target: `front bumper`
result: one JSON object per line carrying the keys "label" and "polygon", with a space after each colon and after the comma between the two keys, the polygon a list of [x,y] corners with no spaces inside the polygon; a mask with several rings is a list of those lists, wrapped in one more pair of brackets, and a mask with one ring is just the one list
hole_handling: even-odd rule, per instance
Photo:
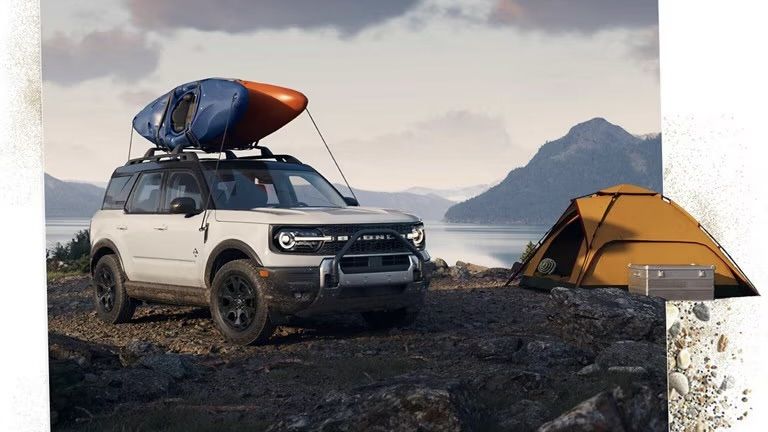
{"label": "front bumper", "polygon": [[[335,256],[323,258],[318,267],[285,268],[268,268],[267,287],[270,311],[277,315],[311,316],[317,314],[335,312],[355,312],[399,309],[405,307],[421,307],[429,284],[431,270],[429,254],[424,250],[419,250],[396,231],[386,228],[370,228],[360,230],[354,233]],[[347,255],[356,241],[368,234],[386,235],[400,242],[409,253]],[[362,267],[358,260],[364,260]],[[349,264],[345,269],[345,261]]]}
{"label": "front bumper", "polygon": [[420,307],[423,302],[430,280],[429,266],[425,265],[428,255],[417,256],[399,254],[408,258],[407,268],[390,271],[356,272],[345,273],[335,257],[324,258],[318,267],[266,268],[270,275],[265,279],[271,311],[280,315],[307,316],[336,312],[359,312],[375,310],[389,310],[407,307]]}

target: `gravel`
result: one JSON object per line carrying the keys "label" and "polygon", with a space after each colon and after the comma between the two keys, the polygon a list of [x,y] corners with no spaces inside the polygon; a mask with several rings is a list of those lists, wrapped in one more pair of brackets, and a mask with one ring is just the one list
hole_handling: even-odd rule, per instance
{"label": "gravel", "polygon": [[[725,307],[719,307],[715,304],[680,302],[668,302],[667,313],[673,306],[676,312],[669,315],[667,324],[670,328],[667,352],[667,358],[670,371],[668,380],[669,386],[670,432],[713,431],[731,428],[735,423],[744,419],[752,409],[745,394],[750,390],[739,387],[745,385],[739,382],[723,368],[737,358],[737,353],[730,345],[730,339],[725,332],[723,322],[727,319]],[[680,330],[673,332],[676,327]]]}

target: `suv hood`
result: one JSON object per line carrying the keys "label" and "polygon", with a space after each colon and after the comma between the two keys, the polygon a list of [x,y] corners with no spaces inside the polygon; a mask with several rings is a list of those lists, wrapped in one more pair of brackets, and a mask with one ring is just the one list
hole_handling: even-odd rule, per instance
{"label": "suv hood", "polygon": [[346,224],[406,223],[420,222],[418,217],[395,210],[372,208],[366,207],[326,208],[309,208],[286,209],[276,208],[262,208],[250,210],[215,210],[215,220],[223,222],[254,223],[290,225],[290,224],[311,225]]}

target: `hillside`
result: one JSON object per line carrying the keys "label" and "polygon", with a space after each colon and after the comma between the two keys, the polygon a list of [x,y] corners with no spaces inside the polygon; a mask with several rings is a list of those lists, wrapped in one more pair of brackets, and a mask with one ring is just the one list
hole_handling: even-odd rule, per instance
{"label": "hillside", "polygon": [[402,192],[420,195],[433,195],[438,196],[450,201],[461,202],[481,194],[493,186],[489,184],[480,184],[482,185],[477,185],[452,189],[436,189],[424,187],[412,187],[405,190]]}
{"label": "hillside", "polygon": [[451,207],[444,218],[450,222],[505,224],[517,223],[540,224],[551,224],[568,205],[571,198],[590,193],[605,187],[620,183],[631,183],[658,191],[662,189],[661,136],[638,137],[601,118],[596,118],[575,126],[562,138],[544,144],[526,166],[512,170],[502,182],[480,195]]}
{"label": "hillside", "polygon": [[[438,221],[442,220],[446,212],[455,202],[433,194],[421,194],[406,192],[384,192],[370,191],[355,189],[355,193],[361,206],[375,207],[395,209],[416,215],[424,220],[434,221]],[[336,185],[339,190],[343,192],[347,190],[345,186]]]}
{"label": "hillside", "polygon": [[77,217],[90,218],[100,207],[103,199],[104,189],[91,184],[78,182],[64,181],[45,173],[44,181],[45,199],[45,210],[46,218],[67,217]]}

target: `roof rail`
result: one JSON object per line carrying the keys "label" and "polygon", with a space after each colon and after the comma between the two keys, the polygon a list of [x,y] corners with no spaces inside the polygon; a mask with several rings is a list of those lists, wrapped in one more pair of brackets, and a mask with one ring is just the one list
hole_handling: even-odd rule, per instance
{"label": "roof rail", "polygon": [[[142,157],[132,159],[126,162],[126,165],[133,165],[146,162],[177,161],[196,161],[200,160],[197,153],[212,154],[196,148],[186,148],[178,147],[169,152],[159,147],[148,149]],[[267,160],[272,159],[278,162],[302,164],[302,162],[294,156],[286,154],[274,154],[266,147],[256,145],[253,149],[257,149],[261,151],[261,155],[245,156],[239,157],[231,150],[223,150],[225,160]],[[161,154],[155,154],[158,152],[164,152]]]}

